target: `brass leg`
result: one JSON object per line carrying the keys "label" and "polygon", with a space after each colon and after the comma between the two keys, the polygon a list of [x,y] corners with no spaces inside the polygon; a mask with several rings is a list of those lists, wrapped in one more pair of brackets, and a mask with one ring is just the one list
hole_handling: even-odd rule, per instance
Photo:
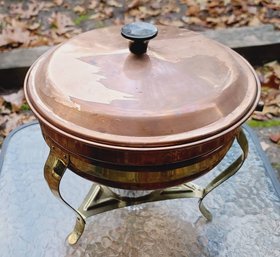
{"label": "brass leg", "polygon": [[76,223],[74,229],[69,235],[67,239],[69,244],[72,245],[76,244],[78,240],[79,240],[81,236],[84,231],[85,225],[85,220],[79,216],[76,219]]}
{"label": "brass leg", "polygon": [[212,219],[212,215],[210,211],[206,208],[202,201],[204,197],[200,199],[198,203],[199,203],[199,209],[202,215],[209,221],[213,220]]}
{"label": "brass leg", "polygon": [[83,233],[85,225],[85,221],[81,214],[66,202],[63,198],[60,192],[60,183],[63,176],[67,168],[69,160],[68,156],[64,154],[60,151],[58,150],[55,152],[53,147],[49,154],[49,155],[44,168],[44,176],[48,184],[50,189],[55,196],[62,201],[77,214],[77,218],[76,225],[73,232],[69,235],[68,240],[69,244],[75,244]]}
{"label": "brass leg", "polygon": [[159,201],[171,199],[188,198],[199,198],[199,208],[203,216],[208,220],[212,220],[212,215],[206,208],[202,202],[206,195],[237,172],[242,165],[248,153],[248,143],[244,133],[241,129],[236,137],[236,139],[242,150],[242,154],[227,168],[215,178],[204,188],[201,187],[189,182],[178,186],[161,190],[156,190],[147,195],[135,198],[123,197],[117,195],[105,186],[94,184],[91,188],[88,194],[79,208],[76,210],[67,203],[62,197],[59,190],[60,181],[68,165],[68,157],[58,150],[56,150],[55,154],[52,148],[45,166],[45,177],[51,190],[55,196],[62,200],[66,205],[76,212],[77,216],[76,224],[72,233],[68,237],[68,241],[70,245],[76,244],[83,232],[85,227],[85,219],[91,216],[111,210],[124,207],[143,203]]}
{"label": "brass leg", "polygon": [[212,216],[210,212],[206,209],[203,203],[203,200],[206,196],[209,193],[214,189],[220,185],[225,181],[235,174],[240,168],[243,164],[247,156],[248,152],[248,142],[246,137],[242,129],[240,129],[240,130],[236,137],[238,143],[242,151],[241,155],[228,167],[208,184],[204,190],[203,195],[199,201],[199,208],[204,217],[208,220],[212,220]]}

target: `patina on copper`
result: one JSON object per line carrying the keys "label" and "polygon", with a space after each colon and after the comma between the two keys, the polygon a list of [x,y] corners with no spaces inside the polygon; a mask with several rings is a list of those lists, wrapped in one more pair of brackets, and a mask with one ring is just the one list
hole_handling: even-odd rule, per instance
{"label": "patina on copper", "polygon": [[[29,70],[25,83],[25,91],[28,103],[39,120],[46,141],[50,147],[55,146],[61,149],[69,156],[69,167],[78,174],[92,180],[117,187],[139,189],[160,188],[188,181],[203,174],[208,171],[221,160],[232,142],[241,124],[249,117],[256,107],[260,93],[260,87],[253,69],[243,58],[230,49],[191,31],[169,27],[159,27],[158,37],[150,40],[146,54],[138,55],[129,52],[128,43],[120,34],[121,27],[104,28],[84,33],[62,44],[43,55]],[[206,167],[198,168],[195,173],[185,172],[167,181],[166,177],[168,172],[199,163],[214,156],[215,160]],[[152,171],[161,174],[152,184],[146,183]],[[108,170],[106,179],[100,177],[98,169],[92,168],[97,166]],[[115,177],[123,171],[128,176],[122,181]],[[110,176],[117,179],[110,181]],[[135,180],[131,179],[133,172]]]}

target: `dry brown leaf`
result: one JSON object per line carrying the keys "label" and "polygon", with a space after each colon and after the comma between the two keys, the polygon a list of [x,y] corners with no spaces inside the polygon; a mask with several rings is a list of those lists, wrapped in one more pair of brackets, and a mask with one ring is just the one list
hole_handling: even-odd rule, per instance
{"label": "dry brown leaf", "polygon": [[141,3],[141,1],[139,0],[134,0],[130,1],[130,2],[127,6],[127,10],[131,10],[131,9],[139,7],[139,6]]}
{"label": "dry brown leaf", "polygon": [[183,18],[182,16],[182,21],[186,23],[187,24],[193,24],[198,25],[203,27],[206,26],[206,22],[201,20],[200,18],[196,17],[188,17],[184,16]]}
{"label": "dry brown leaf", "polygon": [[32,23],[32,24],[27,26],[27,29],[33,31],[34,30],[36,30],[40,27],[40,23],[38,22],[34,22],[36,23]]}
{"label": "dry brown leaf", "polygon": [[79,5],[78,5],[74,7],[73,10],[75,13],[80,13],[78,14],[85,13],[85,8]]}
{"label": "dry brown leaf", "polygon": [[44,0],[44,5],[42,9],[40,10],[46,11],[50,11],[48,10],[52,8],[57,6],[56,5],[54,2],[45,2]]}
{"label": "dry brown leaf", "polygon": [[53,0],[54,3],[59,6],[62,5],[64,0]]}
{"label": "dry brown leaf", "polygon": [[104,13],[99,12],[97,13],[96,13],[90,16],[89,19],[96,20],[103,20],[105,17]]}
{"label": "dry brown leaf", "polygon": [[224,4],[222,2],[224,1],[218,0],[210,0],[212,1],[208,1],[207,6],[209,8],[213,8],[218,7],[222,4]]}
{"label": "dry brown leaf", "polygon": [[270,103],[276,99],[279,95],[280,91],[276,89],[272,88],[264,87],[262,84],[261,98],[265,105],[270,105]]}
{"label": "dry brown leaf", "polygon": [[280,132],[272,134],[269,136],[269,137],[271,141],[275,143],[280,144]]}
{"label": "dry brown leaf", "polygon": [[106,18],[111,18],[113,15],[113,11],[114,11],[113,7],[106,7],[105,9],[104,7],[103,13],[105,14]]}
{"label": "dry brown leaf", "polygon": [[28,19],[32,17],[37,16],[41,9],[42,10],[44,7],[44,2],[42,1],[36,1],[32,0],[34,1],[28,1],[28,4],[22,3],[11,4],[10,7],[10,13],[13,14],[17,15],[22,19]]}
{"label": "dry brown leaf", "polygon": [[182,21],[178,20],[173,20],[166,18],[161,18],[159,21],[160,24],[170,26],[180,27],[184,27],[185,25]]}
{"label": "dry brown leaf", "polygon": [[279,92],[274,99],[270,100],[267,104],[268,105],[278,105],[276,106],[280,107],[280,90]]}
{"label": "dry brown leaf", "polygon": [[108,0],[107,3],[109,6],[114,7],[118,7],[116,8],[122,7],[122,1],[110,0]]}
{"label": "dry brown leaf", "polygon": [[221,6],[218,6],[214,8],[208,8],[204,11],[207,12],[208,12],[209,16],[217,17],[221,15],[225,15],[228,11],[227,9],[228,7],[224,5],[219,5]]}
{"label": "dry brown leaf", "polygon": [[124,20],[119,18],[117,18],[113,20],[114,25],[124,25]]}
{"label": "dry brown leaf", "polygon": [[8,115],[0,115],[0,134],[3,135],[1,131],[5,129],[5,125],[6,125],[8,119]]}
{"label": "dry brown leaf", "polygon": [[8,108],[11,106],[7,106],[7,105],[5,101],[1,95],[0,97],[0,111],[1,115],[10,114],[11,112],[11,108]]}
{"label": "dry brown leaf", "polygon": [[215,18],[211,17],[207,17],[206,20],[206,22],[212,24],[214,26],[215,26],[220,23],[222,23],[221,17],[217,17]]}
{"label": "dry brown leaf", "polygon": [[226,22],[226,24],[231,25],[237,22],[236,16],[233,14],[229,16]]}
{"label": "dry brown leaf", "polygon": [[143,14],[144,17],[142,18],[147,17],[148,17],[151,16],[149,17],[158,16],[161,12],[161,10],[159,9],[154,9],[148,8],[145,6],[141,6],[137,9]]}
{"label": "dry brown leaf", "polygon": [[138,9],[130,9],[128,12],[129,16],[136,17],[140,18],[141,16],[141,11]]}
{"label": "dry brown leaf", "polygon": [[186,15],[189,16],[198,16],[200,11],[200,9],[199,5],[192,5],[188,7],[186,11]]}
{"label": "dry brown leaf", "polygon": [[2,99],[6,102],[11,104],[12,108],[12,111],[18,111],[24,102],[24,94],[23,89],[22,89],[18,91],[18,92],[7,95],[2,95]]}
{"label": "dry brown leaf", "polygon": [[280,107],[273,105],[266,106],[266,104],[263,109],[262,113],[267,114],[269,113],[270,114],[276,117],[280,117]]}
{"label": "dry brown leaf", "polygon": [[280,89],[280,80],[273,72],[268,78],[268,80],[265,80],[262,85],[265,87],[273,88],[276,89]]}
{"label": "dry brown leaf", "polygon": [[161,9],[161,3],[158,1],[153,2],[155,1],[153,1],[150,6],[152,9]]}
{"label": "dry brown leaf", "polygon": [[251,26],[257,26],[261,25],[261,22],[257,16],[255,16],[250,20],[248,25]]}
{"label": "dry brown leaf", "polygon": [[270,119],[271,118],[266,115],[266,114],[259,112],[254,112],[252,116],[252,119],[259,121],[266,121]]}
{"label": "dry brown leaf", "polygon": [[257,6],[248,6],[248,8],[247,9],[250,14],[252,14],[256,15],[258,10]]}
{"label": "dry brown leaf", "polygon": [[280,79],[280,64],[276,61],[272,61],[274,62],[266,63],[265,65],[266,67],[270,67],[277,77]]}
{"label": "dry brown leaf", "polygon": [[2,106],[3,105],[5,101],[2,96],[1,94],[0,97],[0,106]]}
{"label": "dry brown leaf", "polygon": [[0,135],[4,136],[5,137],[14,129],[20,125],[24,123],[31,122],[29,121],[35,120],[35,118],[34,116],[27,113],[13,113],[7,116],[0,116]]}
{"label": "dry brown leaf", "polygon": [[30,32],[21,28],[6,28],[8,29],[3,29],[1,34],[0,35],[0,47],[11,47],[13,48],[21,46],[19,45],[24,45],[25,47],[29,45],[29,43],[32,39]]}
{"label": "dry brown leaf", "polygon": [[89,9],[96,9],[98,6],[99,5],[99,1],[97,0],[91,0],[87,7]]}
{"label": "dry brown leaf", "polygon": [[180,12],[180,8],[179,7],[175,1],[169,1],[169,2],[161,7],[161,14],[163,15],[171,13],[178,13]]}
{"label": "dry brown leaf", "polygon": [[59,35],[62,35],[70,31],[73,31],[74,29],[74,24],[70,17],[62,13],[53,13],[50,19],[50,22],[53,27],[54,31]]}

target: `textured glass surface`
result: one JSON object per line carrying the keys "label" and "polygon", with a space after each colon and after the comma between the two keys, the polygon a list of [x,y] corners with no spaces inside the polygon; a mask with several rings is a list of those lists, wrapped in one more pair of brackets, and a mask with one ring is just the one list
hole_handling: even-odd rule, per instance
{"label": "textured glass surface", "polygon": [[[43,166],[48,153],[48,149],[42,138],[40,130],[38,125],[33,125],[16,132],[9,142],[0,176],[0,257],[35,257],[48,256],[52,257],[71,256],[82,256],[107,257],[111,256],[154,257],[202,257],[206,256],[225,257],[280,257],[280,202],[270,180],[267,176],[263,163],[251,140],[249,157],[242,168],[237,174],[207,196],[205,203],[213,215],[213,222],[208,222],[201,216],[195,199],[172,200],[141,205],[112,211],[94,216],[88,220],[84,234],[76,246],[69,246],[64,239],[72,229],[75,221],[74,213],[52,195],[43,177]],[[92,184],[69,171],[68,170],[62,182],[62,192],[66,199],[77,207]],[[218,167],[196,182],[205,185],[209,179],[223,169],[239,152],[238,148],[235,144],[230,152]]]}

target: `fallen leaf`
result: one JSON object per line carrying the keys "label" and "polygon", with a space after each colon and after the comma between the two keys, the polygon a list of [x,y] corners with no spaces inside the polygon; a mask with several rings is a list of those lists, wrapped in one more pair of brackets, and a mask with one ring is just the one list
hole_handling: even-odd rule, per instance
{"label": "fallen leaf", "polygon": [[122,1],[110,0],[108,0],[107,3],[109,6],[114,7],[118,7],[116,8],[122,7]]}
{"label": "fallen leaf", "polygon": [[188,7],[187,6],[186,15],[189,16],[198,16],[200,11],[200,9],[199,5],[192,5]]}
{"label": "fallen leaf", "polygon": [[248,25],[251,26],[257,26],[261,25],[261,22],[257,16],[255,16],[250,20]]}
{"label": "fallen leaf", "polygon": [[269,101],[267,101],[267,105],[278,105],[276,106],[280,107],[280,92],[279,90],[278,94],[274,97],[275,98]]}
{"label": "fallen leaf", "polygon": [[56,5],[54,2],[45,2],[44,0],[44,5],[42,9],[44,11],[50,11],[48,10],[52,8],[57,6]]}
{"label": "fallen leaf", "polygon": [[272,134],[269,136],[269,137],[271,141],[275,143],[280,144],[280,132]]}
{"label": "fallen leaf", "polygon": [[161,7],[161,3],[158,1],[153,1],[151,4],[151,8],[154,9],[160,9]]}
{"label": "fallen leaf", "polygon": [[227,25],[232,25],[237,22],[236,16],[233,14],[229,16],[226,22]]}
{"label": "fallen leaf", "polygon": [[59,6],[63,4],[63,0],[53,0],[54,3]]}
{"label": "fallen leaf", "polygon": [[50,22],[53,28],[58,35],[62,35],[66,33],[67,32],[72,31],[74,28],[74,24],[70,17],[62,13],[53,13],[50,19]]}
{"label": "fallen leaf", "polygon": [[182,19],[182,21],[186,23],[187,24],[194,24],[202,27],[206,27],[206,22],[201,20],[200,18],[196,17],[189,17],[183,16]]}
{"label": "fallen leaf", "polygon": [[12,111],[16,111],[20,109],[21,106],[24,102],[24,94],[23,89],[22,89],[18,91],[18,92],[7,95],[2,95],[2,99],[6,102],[11,104],[12,108]]}
{"label": "fallen leaf", "polygon": [[35,23],[30,24],[32,25],[27,26],[27,29],[33,31],[33,30],[37,30],[40,26],[40,23],[39,22],[35,22]]}
{"label": "fallen leaf", "polygon": [[105,17],[106,16],[102,13],[99,12],[94,14],[90,16],[89,15],[89,19],[94,20],[103,20]]}
{"label": "fallen leaf", "polygon": [[96,9],[99,4],[99,1],[97,0],[91,0],[87,7],[89,9]]}
{"label": "fallen leaf", "polygon": [[148,8],[144,6],[140,6],[138,9],[143,15],[144,13],[144,17],[143,18],[147,17],[148,16],[152,16],[150,17],[157,16],[161,13],[161,10],[160,9],[156,9]]}
{"label": "fallen leaf", "polygon": [[178,20],[174,20],[166,18],[161,18],[159,21],[160,24],[170,26],[180,27],[184,27],[184,23],[182,21]]}
{"label": "fallen leaf", "polygon": [[11,115],[3,117],[4,116],[0,116],[1,117],[0,120],[0,135],[4,136],[5,137],[14,129],[20,125],[31,121],[36,119],[35,118],[34,116],[27,113],[12,113]]}
{"label": "fallen leaf", "polygon": [[79,5],[77,7],[76,5],[73,9],[74,12],[77,13],[82,14],[80,13],[85,13],[85,8]]}
{"label": "fallen leaf", "polygon": [[273,69],[272,70],[279,79],[280,79],[280,63],[279,65],[278,61],[275,61],[267,63],[264,65]]}
{"label": "fallen leaf", "polygon": [[267,105],[265,105],[262,112],[265,114],[269,114],[268,113],[276,117],[280,117],[280,107],[273,105],[265,106]]}
{"label": "fallen leaf", "polygon": [[1,115],[0,118],[0,134],[3,135],[1,131],[5,129],[5,125],[6,125],[8,119],[8,115]]}
{"label": "fallen leaf", "polygon": [[248,6],[247,10],[248,10],[249,13],[256,15],[258,10],[257,6]]}
{"label": "fallen leaf", "polygon": [[21,45],[25,45],[23,46],[27,47],[29,43],[32,39],[32,37],[29,31],[21,28],[6,28],[8,29],[3,29],[1,34],[0,35],[0,47],[8,47],[15,48],[20,46]]}
{"label": "fallen leaf", "polygon": [[222,1],[218,0],[212,0],[207,2],[207,6],[208,8],[212,8],[219,7],[222,3]]}
{"label": "fallen leaf", "polygon": [[38,1],[34,1],[28,1],[28,4],[22,3],[11,4],[9,7],[10,11],[11,14],[15,14],[19,15],[21,19],[30,19],[30,18],[38,15],[39,11],[43,9],[44,7],[44,2]]}
{"label": "fallen leaf", "polygon": [[254,120],[261,121],[266,121],[270,119],[271,118],[267,117],[267,115],[263,113],[259,112],[254,112],[252,116],[253,121]]}
{"label": "fallen leaf", "polygon": [[141,1],[139,0],[134,0],[130,1],[130,2],[127,6],[127,10],[132,10],[130,9],[137,8],[141,3]]}
{"label": "fallen leaf", "polygon": [[169,2],[161,7],[161,15],[164,15],[172,13],[178,13],[180,12],[180,8],[179,7],[175,1],[169,1]]}
{"label": "fallen leaf", "polygon": [[113,15],[113,11],[115,10],[111,7],[106,7],[106,9],[105,7],[103,11],[106,17],[107,18],[111,18]]}

